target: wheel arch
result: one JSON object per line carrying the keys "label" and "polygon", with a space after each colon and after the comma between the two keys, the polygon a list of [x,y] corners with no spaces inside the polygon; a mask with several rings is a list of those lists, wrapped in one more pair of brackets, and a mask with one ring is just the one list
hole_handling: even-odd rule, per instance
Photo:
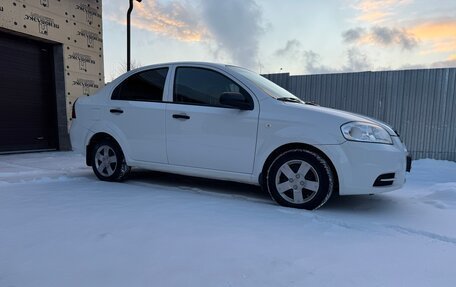
{"label": "wheel arch", "polygon": [[290,150],[301,149],[308,150],[313,152],[319,155],[325,159],[328,163],[334,175],[334,192],[338,194],[339,190],[339,176],[335,167],[330,158],[322,151],[314,146],[308,144],[296,142],[294,143],[290,143],[280,146],[271,152],[265,161],[258,179],[261,186],[266,186],[265,183],[267,171],[269,167],[278,156],[285,152]]}
{"label": "wheel arch", "polygon": [[88,166],[92,166],[91,152],[95,144],[102,140],[110,140],[117,145],[118,145],[121,150],[122,150],[121,146],[117,140],[111,135],[105,132],[98,132],[91,137],[86,146],[86,165]]}

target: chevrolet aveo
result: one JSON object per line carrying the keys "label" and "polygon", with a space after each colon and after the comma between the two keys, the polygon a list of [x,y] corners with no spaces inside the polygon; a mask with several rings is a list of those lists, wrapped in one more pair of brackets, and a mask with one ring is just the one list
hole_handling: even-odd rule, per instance
{"label": "chevrolet aveo", "polygon": [[73,149],[86,155],[86,164],[92,167],[95,174],[99,179],[107,181],[119,181],[125,178],[132,167],[137,167],[172,173],[259,185],[268,191],[274,200],[281,205],[295,208],[314,209],[323,205],[334,192],[341,195],[372,194],[395,190],[403,186],[406,172],[410,170],[411,161],[397,133],[388,125],[370,118],[306,103],[263,77],[244,68],[220,64],[184,62],[149,66],[131,71],[121,76],[90,97],[79,98],[73,107],[73,117],[70,133]]}

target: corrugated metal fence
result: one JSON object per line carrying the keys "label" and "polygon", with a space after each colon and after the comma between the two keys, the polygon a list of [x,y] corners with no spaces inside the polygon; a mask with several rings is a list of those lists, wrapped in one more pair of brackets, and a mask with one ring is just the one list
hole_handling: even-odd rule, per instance
{"label": "corrugated metal fence", "polygon": [[456,161],[456,68],[449,68],[445,69],[432,69],[372,72],[291,76],[287,73],[263,75],[305,101],[312,101],[324,106],[348,111],[370,116],[381,120],[393,126],[400,134],[408,149],[415,159],[424,158],[444,159]]}

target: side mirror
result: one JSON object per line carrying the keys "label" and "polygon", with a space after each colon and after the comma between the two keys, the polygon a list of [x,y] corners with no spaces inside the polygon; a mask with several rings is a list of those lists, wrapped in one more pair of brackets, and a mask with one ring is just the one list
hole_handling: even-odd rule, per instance
{"label": "side mirror", "polygon": [[220,97],[220,104],[231,108],[235,108],[241,110],[253,110],[253,105],[251,102],[247,97],[240,93],[234,92],[224,92]]}

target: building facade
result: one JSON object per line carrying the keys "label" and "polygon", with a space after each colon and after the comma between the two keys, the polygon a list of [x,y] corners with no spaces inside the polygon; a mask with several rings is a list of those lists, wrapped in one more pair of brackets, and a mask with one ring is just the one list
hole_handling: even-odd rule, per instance
{"label": "building facade", "polygon": [[104,85],[102,18],[102,4],[100,0],[0,0],[0,153],[41,150],[71,150],[68,134],[68,126],[71,120],[72,105],[78,96],[92,94]]}

